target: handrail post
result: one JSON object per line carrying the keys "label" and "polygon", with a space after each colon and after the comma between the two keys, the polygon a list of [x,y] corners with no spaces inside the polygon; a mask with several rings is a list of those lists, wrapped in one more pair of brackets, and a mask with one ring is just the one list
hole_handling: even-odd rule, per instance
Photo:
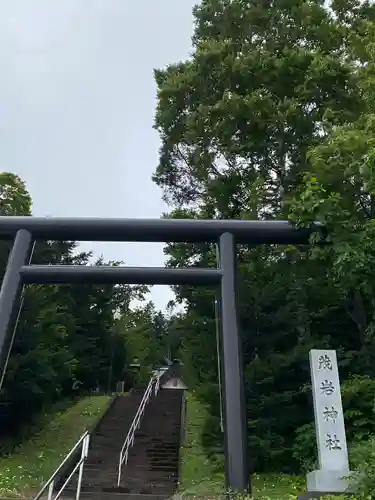
{"label": "handrail post", "polygon": [[82,480],[85,461],[86,457],[87,459],[89,440],[89,435],[87,435],[84,439],[82,444],[81,455],[81,464],[80,464],[78,477],[76,495],[76,500],[79,500],[82,484]]}
{"label": "handrail post", "polygon": [[89,447],[90,441],[90,437],[89,433],[86,437],[85,446],[85,460],[88,456]]}
{"label": "handrail post", "polygon": [[117,488],[118,487],[120,486],[121,477],[122,461],[122,454],[121,452],[120,457],[118,469]]}
{"label": "handrail post", "polygon": [[50,484],[48,489],[48,493],[47,500],[52,500],[54,488],[55,482],[53,479]]}

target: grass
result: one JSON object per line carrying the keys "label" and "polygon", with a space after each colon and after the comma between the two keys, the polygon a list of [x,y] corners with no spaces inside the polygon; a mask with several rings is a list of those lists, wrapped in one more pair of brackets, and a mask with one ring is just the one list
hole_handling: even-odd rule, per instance
{"label": "grass", "polygon": [[29,440],[20,445],[9,455],[0,457],[0,497],[28,496],[40,488],[58,467],[62,460],[86,429],[90,427],[105,411],[110,400],[110,396],[89,396],[69,408],[59,412],[52,411],[40,417],[47,424],[32,436]]}
{"label": "grass", "polygon": [[[187,424],[185,440],[181,456],[180,493],[183,497],[198,498],[208,498],[219,497],[225,493],[224,478],[224,473],[217,470],[212,461],[207,458],[201,443],[201,435],[204,422],[207,415],[207,409],[190,393],[188,397],[187,412]],[[303,494],[305,487],[305,481],[303,477],[271,474],[254,474],[252,478],[253,493],[254,499],[285,500],[296,499],[298,494]]]}
{"label": "grass", "polygon": [[208,413],[207,409],[199,402],[195,398],[191,392],[188,396],[187,408],[185,441],[182,448],[181,453],[180,486],[180,492],[186,495],[199,496],[199,494],[221,494],[224,490],[224,477],[222,473],[216,471],[212,461],[209,460],[204,451],[201,442],[201,435],[203,426]]}

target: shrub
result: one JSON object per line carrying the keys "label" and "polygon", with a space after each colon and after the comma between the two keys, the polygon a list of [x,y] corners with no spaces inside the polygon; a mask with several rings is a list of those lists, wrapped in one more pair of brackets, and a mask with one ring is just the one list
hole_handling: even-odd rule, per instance
{"label": "shrub", "polygon": [[351,457],[352,463],[356,472],[356,479],[358,482],[357,498],[364,498],[368,499],[375,498],[375,435],[365,442],[361,442],[353,446],[351,452]]}
{"label": "shrub", "polygon": [[[375,380],[365,376],[353,376],[344,382],[341,387],[341,391],[344,411],[345,423],[348,442],[354,445],[367,442],[370,436],[375,434],[374,403],[375,397]],[[317,455],[316,446],[316,438],[314,421],[298,428],[296,432],[295,443],[293,449],[293,455],[298,461],[302,470],[306,471],[315,468]]]}

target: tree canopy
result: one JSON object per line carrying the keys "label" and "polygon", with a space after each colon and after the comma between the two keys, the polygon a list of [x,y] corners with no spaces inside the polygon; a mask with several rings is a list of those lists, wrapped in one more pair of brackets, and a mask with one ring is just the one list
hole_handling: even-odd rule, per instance
{"label": "tree canopy", "polygon": [[[149,357],[142,360],[143,370],[148,374],[155,361],[153,351],[157,342],[152,336],[159,317],[153,306],[145,301],[146,287],[121,285],[82,285],[45,286],[35,285],[26,287],[19,323],[12,339],[10,356],[8,362],[0,399],[0,419],[2,432],[8,436],[17,433],[22,425],[28,423],[45,407],[62,399],[73,399],[91,391],[110,392],[115,390],[117,382],[124,380],[126,389],[131,388],[132,380],[129,366],[135,356],[139,356],[139,348],[133,348],[140,331],[144,332],[142,348],[147,348]],[[23,181],[16,175],[5,172],[0,174],[0,215],[31,215],[32,200]],[[93,257],[91,253],[80,252],[76,242],[38,242],[34,250],[33,263],[48,264],[71,264],[88,265]],[[11,242],[0,242],[0,271],[4,273]],[[115,262],[106,263],[99,257],[93,265],[119,265]],[[132,304],[135,298],[141,304],[136,307]]]}
{"label": "tree canopy", "polygon": [[[317,220],[327,225],[332,246],[321,248],[313,238],[311,247],[277,246],[239,247],[240,291],[239,309],[243,335],[248,413],[249,445],[253,468],[296,471],[311,453],[312,435],[301,432],[311,425],[313,416],[309,389],[308,351],[312,348],[337,349],[342,379],[349,384],[354,380],[360,395],[364,376],[374,377],[374,327],[373,260],[374,254],[373,185],[374,6],[369,2],[334,0],[328,8],[322,0],[301,1],[204,0],[194,9],[193,53],[188,60],[155,71],[158,99],[155,126],[161,137],[159,162],[153,177],[170,208],[167,217],[256,219],[289,219],[298,225],[305,225]],[[213,291],[175,286],[176,301],[186,304],[185,313],[178,320],[183,331],[182,350],[188,380],[202,400],[211,404],[211,416],[204,437],[209,452],[222,446],[219,418],[218,368],[215,330],[214,295]],[[169,244],[166,249],[169,265],[215,265],[215,248],[208,245]],[[372,429],[356,434],[349,417],[349,438],[362,438]],[[372,410],[364,410],[366,424],[373,419]],[[345,404],[354,400],[345,396],[345,382],[343,388]]]}

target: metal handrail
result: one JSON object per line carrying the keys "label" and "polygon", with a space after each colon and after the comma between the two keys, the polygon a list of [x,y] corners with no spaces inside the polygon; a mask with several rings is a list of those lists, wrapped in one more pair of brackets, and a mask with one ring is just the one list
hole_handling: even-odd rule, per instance
{"label": "metal handrail", "polygon": [[[58,500],[75,473],[79,470],[76,494],[76,500],[79,500],[81,489],[84,463],[88,455],[88,451],[90,438],[88,431],[86,431],[69,452],[59,466],[55,471],[33,500],[39,500],[48,488],[48,493],[47,500]],[[71,473],[55,496],[53,496],[56,478],[58,474],[74,453],[81,445],[81,456]]]}
{"label": "metal handrail", "polygon": [[140,428],[140,422],[143,415],[146,407],[151,397],[152,393],[156,396],[160,388],[160,380],[162,376],[165,372],[165,370],[160,370],[154,372],[148,384],[134,418],[132,422],[126,437],[120,453],[118,468],[118,476],[117,485],[119,488],[121,480],[122,468],[124,461],[126,466],[128,460],[129,448],[134,445],[135,434],[136,430]]}

